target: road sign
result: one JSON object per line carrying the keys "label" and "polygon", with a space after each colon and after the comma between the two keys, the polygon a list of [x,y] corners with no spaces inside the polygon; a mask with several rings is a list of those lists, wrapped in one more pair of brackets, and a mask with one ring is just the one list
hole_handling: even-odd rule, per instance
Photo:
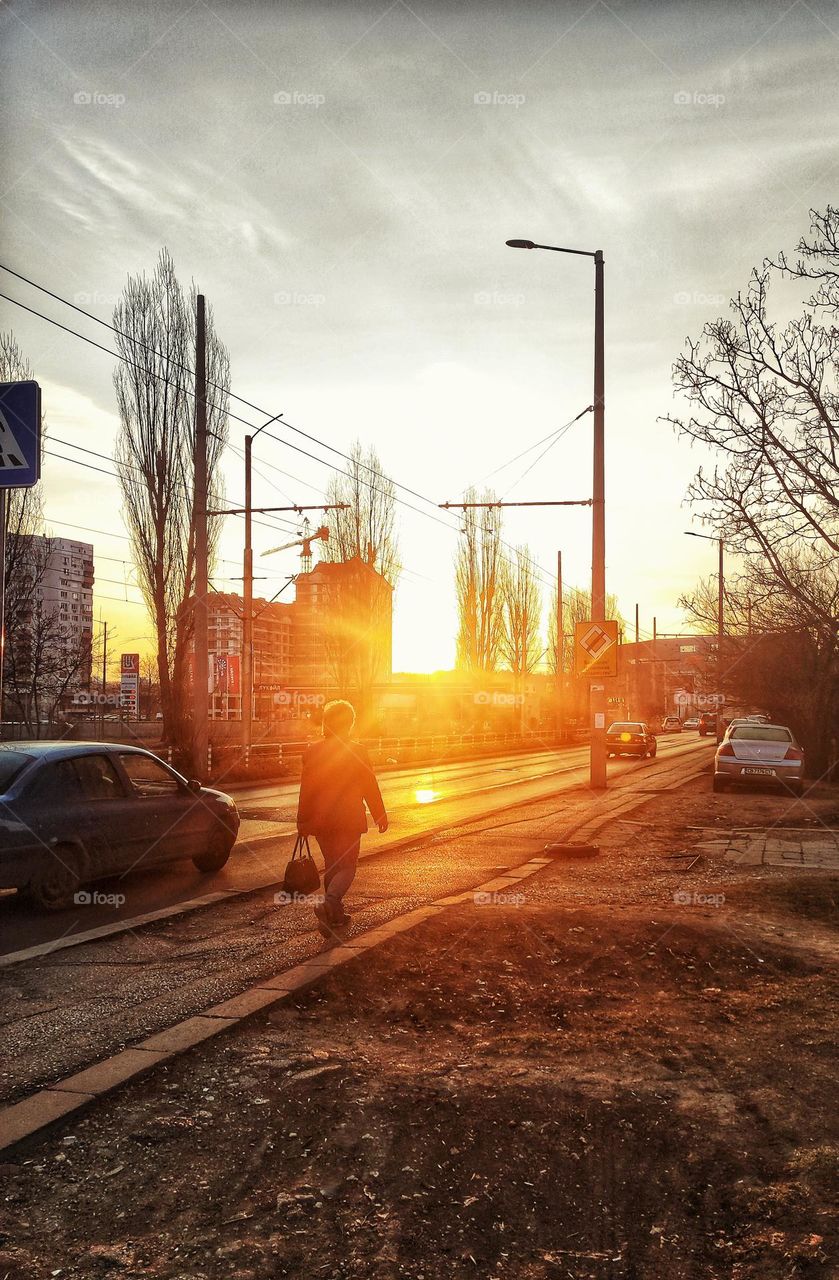
{"label": "road sign", "polygon": [[32,487],[40,479],[41,411],[40,386],[33,380],[0,384],[0,488]]}
{"label": "road sign", "polygon": [[615,676],[617,672],[618,638],[618,623],[615,619],[601,622],[586,621],[575,623],[574,644],[575,674],[596,677]]}

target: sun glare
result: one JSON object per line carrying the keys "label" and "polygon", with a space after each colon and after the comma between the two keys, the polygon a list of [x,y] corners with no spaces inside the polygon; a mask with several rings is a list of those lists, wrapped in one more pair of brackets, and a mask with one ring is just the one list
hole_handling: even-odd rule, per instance
{"label": "sun glare", "polygon": [[429,804],[434,802],[438,797],[439,793],[431,789],[418,789],[415,793],[416,802],[419,804]]}

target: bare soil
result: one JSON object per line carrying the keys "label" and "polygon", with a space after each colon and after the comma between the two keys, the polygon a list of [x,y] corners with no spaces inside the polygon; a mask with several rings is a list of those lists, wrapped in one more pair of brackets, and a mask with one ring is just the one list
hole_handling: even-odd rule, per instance
{"label": "bare soil", "polygon": [[[456,907],[339,970],[307,994],[113,1095],[94,1109],[27,1145],[2,1170],[6,1190],[0,1225],[0,1280],[118,1276],[208,1280],[448,1278],[574,1280],[762,1280],[835,1276],[837,1141],[835,1071],[836,873],[734,866],[704,856],[687,875],[668,857],[708,837],[702,828],[804,821],[804,810],[780,796],[712,796],[703,780],[655,800],[600,836],[601,857],[586,866],[555,863],[502,899]],[[498,863],[515,861],[516,834],[487,835],[499,841]],[[826,789],[810,804],[810,817],[837,807],[836,792]]]}

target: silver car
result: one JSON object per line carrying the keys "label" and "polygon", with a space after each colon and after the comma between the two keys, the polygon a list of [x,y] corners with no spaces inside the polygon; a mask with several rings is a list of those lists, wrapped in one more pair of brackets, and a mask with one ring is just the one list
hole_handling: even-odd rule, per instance
{"label": "silver car", "polygon": [[731,783],[779,783],[798,795],[802,793],[804,773],[804,754],[788,726],[740,721],[731,725],[716,752],[713,788],[715,792],[723,791]]}

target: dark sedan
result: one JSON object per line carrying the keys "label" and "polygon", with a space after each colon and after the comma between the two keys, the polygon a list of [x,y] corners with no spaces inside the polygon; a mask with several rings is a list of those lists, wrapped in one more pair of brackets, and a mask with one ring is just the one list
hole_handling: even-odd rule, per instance
{"label": "dark sedan", "polygon": [[640,758],[647,756],[655,757],[657,753],[657,740],[645,722],[615,722],[607,729],[606,740],[607,756],[634,755]]}
{"label": "dark sedan", "polygon": [[68,905],[81,884],[137,867],[147,868],[189,857],[202,872],[217,871],[227,862],[239,830],[239,816],[234,801],[223,793],[186,780],[157,757],[142,749],[116,744],[70,742],[25,742],[0,744],[0,888],[19,888],[46,909]]}

